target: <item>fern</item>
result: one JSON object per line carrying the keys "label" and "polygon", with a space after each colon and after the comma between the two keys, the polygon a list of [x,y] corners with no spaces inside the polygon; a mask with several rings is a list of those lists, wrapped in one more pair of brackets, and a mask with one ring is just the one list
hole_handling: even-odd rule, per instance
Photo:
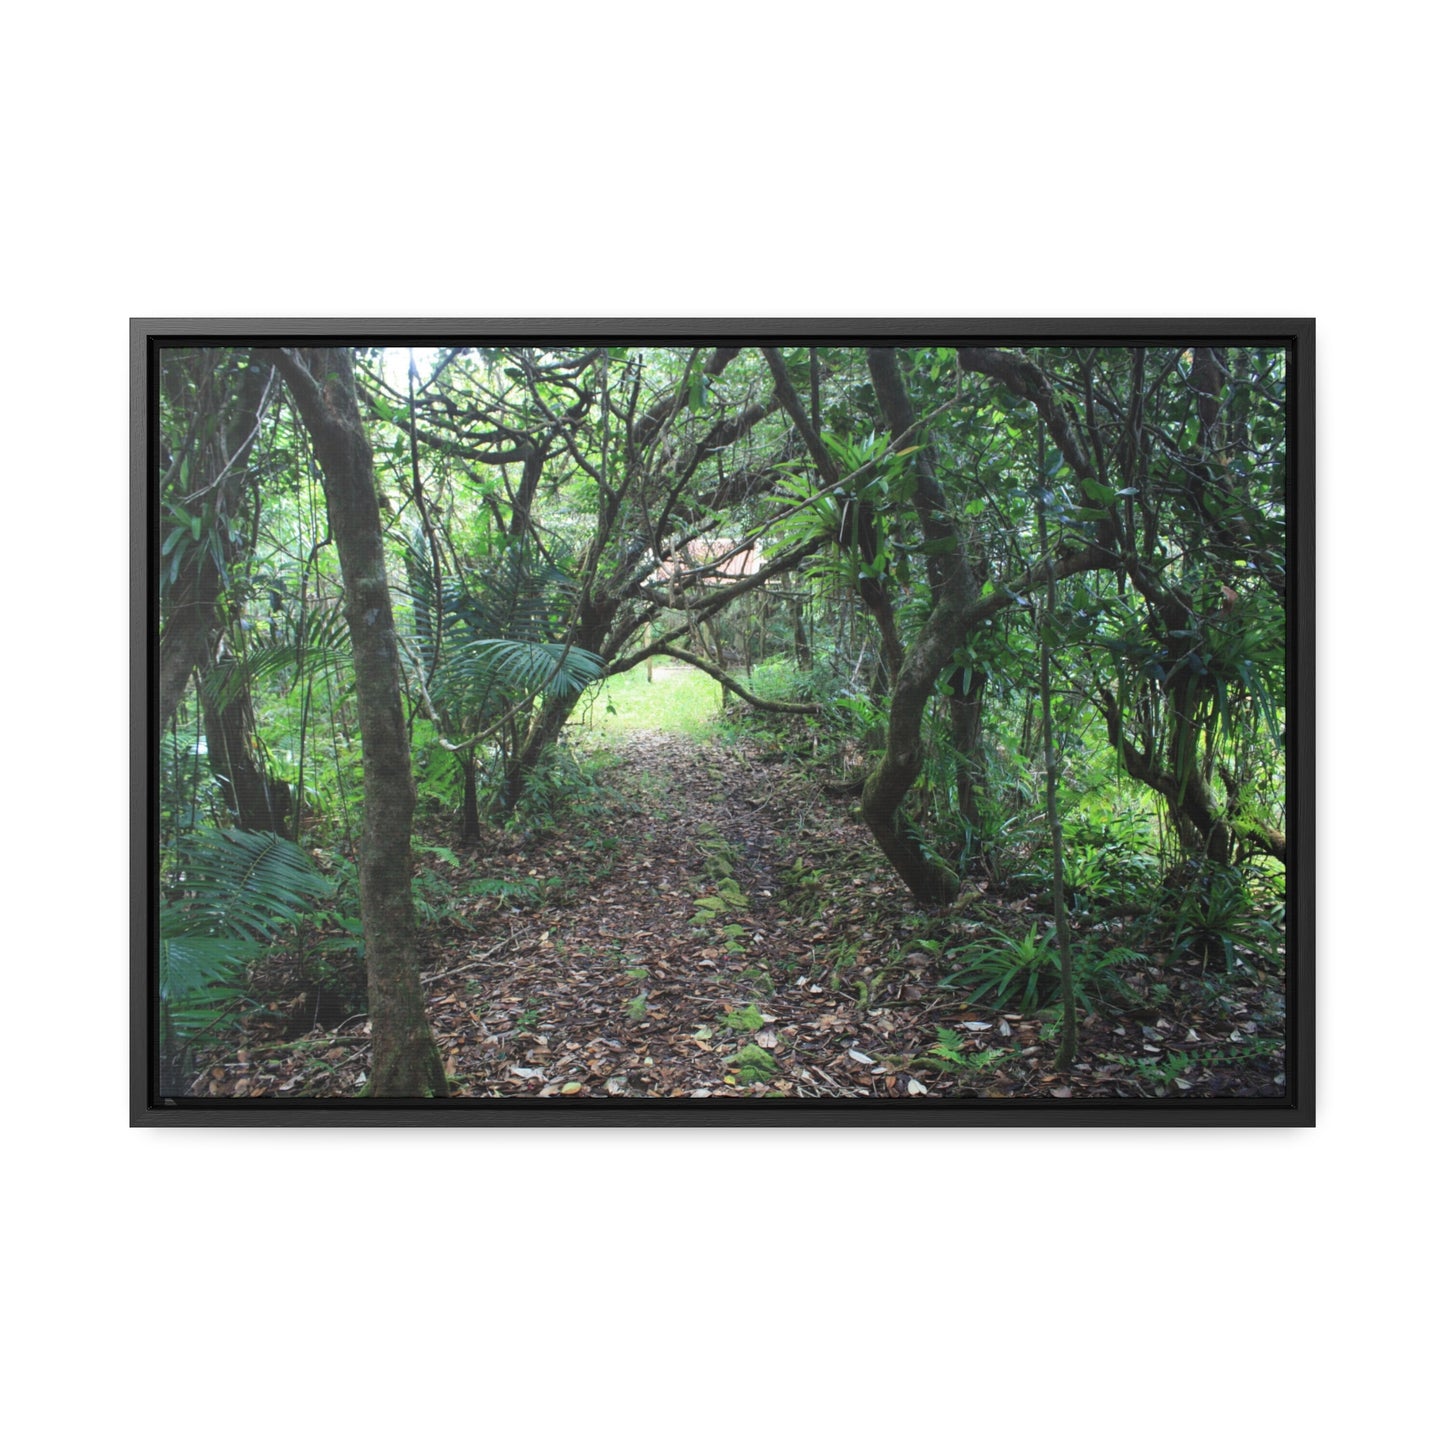
{"label": "fern", "polygon": [[933,1059],[923,1061],[943,1072],[980,1074],[993,1070],[1010,1052],[1003,1047],[979,1048],[976,1042],[967,1040],[955,1030],[936,1025],[937,1042],[928,1050]]}
{"label": "fern", "polygon": [[410,540],[406,557],[407,595],[411,604],[416,649],[430,662],[438,637],[438,609],[444,654],[448,644],[483,638],[500,638],[521,642],[552,641],[561,630],[560,618],[576,586],[565,572],[539,559],[522,543],[510,543],[477,567],[469,567],[460,575],[443,575],[439,597],[427,540],[418,530]]}
{"label": "fern", "polygon": [[946,1066],[958,1068],[966,1065],[966,1042],[957,1031],[941,1026],[936,1026],[937,1042],[930,1048],[929,1052],[941,1059]]}
{"label": "fern", "polygon": [[[1052,924],[1040,936],[1036,925],[1020,940],[1000,930],[993,930],[984,943],[965,946],[963,966],[947,974],[939,983],[945,989],[972,988],[967,1001],[972,1005],[990,1002],[994,1008],[1031,1012],[1056,1004],[1061,984]],[[1148,960],[1136,950],[1120,945],[1101,953],[1087,945],[1074,961],[1076,999],[1086,1011],[1097,1011],[1114,998],[1129,1000],[1133,992],[1120,975],[1120,968],[1141,966]]]}
{"label": "fern", "polygon": [[530,881],[483,878],[471,881],[467,886],[467,892],[474,896],[508,898],[514,898],[526,901],[535,900],[538,895],[538,886]]}

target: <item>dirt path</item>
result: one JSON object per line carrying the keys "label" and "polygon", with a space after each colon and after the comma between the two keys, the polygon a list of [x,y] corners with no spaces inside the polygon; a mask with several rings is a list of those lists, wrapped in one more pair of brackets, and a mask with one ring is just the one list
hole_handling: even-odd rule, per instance
{"label": "dirt path", "polygon": [[781,1094],[797,1097],[872,1094],[887,1075],[874,1075],[893,1025],[885,1008],[868,1009],[836,950],[836,919],[825,909],[813,864],[867,847],[863,831],[839,816],[838,804],[750,745],[722,747],[649,731],[627,737],[604,776],[612,794],[608,818],[593,830],[544,841],[549,869],[559,878],[542,907],[498,918],[506,936],[480,945],[434,1001],[434,1024],[459,1096],[590,1094],[645,1097]]}

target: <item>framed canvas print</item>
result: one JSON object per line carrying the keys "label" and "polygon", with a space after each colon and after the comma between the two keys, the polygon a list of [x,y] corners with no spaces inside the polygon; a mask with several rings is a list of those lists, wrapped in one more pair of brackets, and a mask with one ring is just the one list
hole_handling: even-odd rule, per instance
{"label": "framed canvas print", "polygon": [[135,320],[132,324],[134,712],[133,1125],[1309,1125],[1314,1123],[1312,774],[1314,325],[1310,320]]}

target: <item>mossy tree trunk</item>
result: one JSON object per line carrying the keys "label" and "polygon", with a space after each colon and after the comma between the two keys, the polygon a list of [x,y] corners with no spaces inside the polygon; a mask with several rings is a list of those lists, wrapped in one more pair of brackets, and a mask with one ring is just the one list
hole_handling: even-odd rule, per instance
{"label": "mossy tree trunk", "polygon": [[372,1039],[372,1067],[368,1093],[373,1097],[434,1097],[448,1092],[443,1066],[426,1018],[420,981],[420,953],[412,896],[411,828],[415,798],[400,687],[400,665],[369,440],[362,424],[352,371],[353,357],[346,348],[291,348],[259,354],[274,362],[286,380],[321,466],[329,520],[342,569],[362,740],[365,816],[358,863]]}

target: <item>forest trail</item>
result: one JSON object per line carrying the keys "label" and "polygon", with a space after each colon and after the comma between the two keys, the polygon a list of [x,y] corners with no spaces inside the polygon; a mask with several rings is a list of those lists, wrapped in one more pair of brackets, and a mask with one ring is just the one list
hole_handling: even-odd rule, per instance
{"label": "forest trail", "polygon": [[851,883],[873,902],[895,890],[867,858],[868,835],[832,797],[803,780],[794,765],[752,743],[720,744],[644,729],[612,744],[603,778],[611,798],[597,826],[540,841],[554,882],[542,907],[498,916],[506,937],[486,940],[466,963],[447,965],[444,992],[431,994],[433,1025],[459,1096],[578,1094],[658,1098],[762,1095],[851,1097],[909,1089],[883,1059],[927,1050],[921,1014],[901,1039],[895,1015],[870,996],[874,967],[855,945],[843,959],[838,914],[825,895],[822,864],[848,859]]}
{"label": "forest trail", "polygon": [[[492,832],[475,852],[455,851],[445,830],[417,837],[422,879],[438,902],[426,924],[423,982],[428,1014],[455,1098],[733,1099],[1145,1098],[1197,1089],[1192,1097],[1278,1095],[1279,1051],[1238,1046],[1258,1004],[1242,987],[1233,998],[1205,999],[1198,981],[1174,976],[1174,1004],[1141,1001],[1136,1011],[1082,1019],[1080,1056],[1066,1075],[1053,1071],[1052,1021],[970,1003],[966,992],[939,989],[941,939],[957,948],[995,927],[1020,935],[1045,923],[1046,900],[1000,896],[975,883],[951,910],[919,913],[841,797],[823,787],[800,752],[753,741],[721,742],[644,729],[593,741],[596,784],[571,801],[558,828]],[[256,997],[275,1000],[248,1017],[243,1038],[199,1061],[193,1097],[356,1098],[364,1086],[370,1049],[360,974],[328,999],[309,983],[304,961],[282,957],[252,979]],[[1194,1077],[1162,1082],[1155,1062],[1172,1046]]]}

